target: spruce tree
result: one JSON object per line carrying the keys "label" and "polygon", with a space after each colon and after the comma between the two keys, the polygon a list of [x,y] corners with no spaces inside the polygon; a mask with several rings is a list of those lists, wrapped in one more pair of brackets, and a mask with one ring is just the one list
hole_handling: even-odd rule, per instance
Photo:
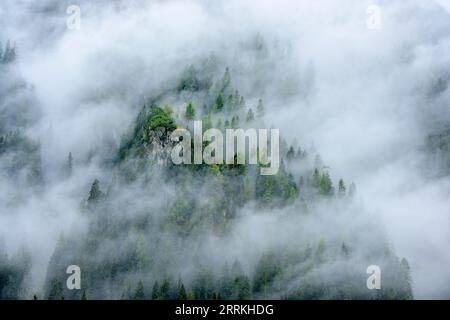
{"label": "spruce tree", "polygon": [[222,93],[220,92],[217,96],[215,102],[215,104],[214,108],[215,112],[221,112],[224,106],[224,101]]}
{"label": "spruce tree", "polygon": [[258,118],[262,118],[265,114],[265,109],[261,98],[260,100],[259,98],[257,108],[256,113],[257,111],[257,116]]}
{"label": "spruce tree", "polygon": [[152,299],[154,300],[158,300],[160,297],[160,293],[158,281],[155,281],[154,285],[153,286],[152,295]]}
{"label": "spruce tree", "polygon": [[188,120],[193,120],[195,116],[196,112],[194,107],[191,101],[187,106],[186,109],[185,114],[185,118]]}
{"label": "spruce tree", "polygon": [[94,203],[99,201],[103,195],[102,191],[100,189],[99,179],[95,179],[92,185],[90,190],[88,199],[88,203]]}
{"label": "spruce tree", "polygon": [[136,288],[133,298],[135,300],[143,300],[145,299],[145,295],[144,288],[142,281],[139,281]]}
{"label": "spruce tree", "polygon": [[250,122],[254,120],[254,114],[251,108],[248,111],[246,119],[247,122]]}
{"label": "spruce tree", "polygon": [[341,197],[345,196],[346,192],[346,187],[344,183],[343,179],[340,179],[338,185],[338,195]]}
{"label": "spruce tree", "polygon": [[182,282],[180,278],[178,284],[178,288],[177,299],[180,300],[187,300],[187,294],[183,283]]}

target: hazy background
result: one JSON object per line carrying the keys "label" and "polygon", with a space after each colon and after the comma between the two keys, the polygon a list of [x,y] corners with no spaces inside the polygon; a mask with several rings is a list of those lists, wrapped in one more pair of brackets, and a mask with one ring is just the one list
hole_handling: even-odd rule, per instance
{"label": "hazy background", "polygon": [[[33,95],[39,114],[28,128],[27,134],[41,143],[41,156],[47,183],[43,193],[28,200],[12,212],[0,202],[0,234],[11,251],[24,245],[29,247],[39,268],[33,269],[37,276],[45,269],[60,232],[82,222],[78,212],[79,205],[94,177],[110,178],[101,165],[129,127],[145,98],[158,93],[172,83],[185,66],[212,52],[228,62],[231,68],[243,70],[234,77],[244,94],[255,99],[263,96],[268,113],[265,118],[286,137],[296,137],[303,146],[315,145],[335,175],[356,182],[361,202],[373,217],[382,221],[398,254],[407,258],[411,264],[416,298],[450,297],[450,180],[448,176],[436,176],[424,149],[426,137],[443,129],[450,124],[449,87],[429,95],[439,79],[450,80],[450,18],[448,1],[336,1],[326,0],[306,1],[270,0],[236,1],[81,1],[49,1],[2,0],[0,7],[0,40],[4,43],[10,37],[18,46],[18,72],[29,85],[27,93]],[[239,49],[259,32],[268,47],[268,63],[260,66]],[[64,162],[70,151],[78,166],[69,182],[59,183],[55,172]],[[81,30],[68,30],[66,9],[69,4],[81,5]],[[381,10],[381,30],[367,29],[367,6],[377,4]],[[15,193],[7,180],[0,182],[1,196],[7,198]]]}

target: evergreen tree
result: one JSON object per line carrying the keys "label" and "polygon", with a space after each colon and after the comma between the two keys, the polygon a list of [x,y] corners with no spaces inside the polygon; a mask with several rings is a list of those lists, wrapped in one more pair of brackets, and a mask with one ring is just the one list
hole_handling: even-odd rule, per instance
{"label": "evergreen tree", "polygon": [[72,175],[73,165],[73,159],[72,154],[70,151],[67,159],[66,168],[66,176],[69,177]]}
{"label": "evergreen tree", "polygon": [[188,120],[193,120],[195,116],[196,112],[194,107],[191,101],[187,106],[186,109],[185,114],[185,118]]}
{"label": "evergreen tree", "polygon": [[315,168],[313,173],[312,182],[312,186],[315,188],[319,188],[320,184],[320,181],[321,179],[319,170],[316,168]]}
{"label": "evergreen tree", "polygon": [[212,128],[212,123],[211,116],[209,113],[202,118],[202,127],[203,131],[205,131],[211,128]]}
{"label": "evergreen tree", "polygon": [[243,96],[241,96],[238,104],[238,109],[240,109],[244,110],[246,108],[246,104],[245,99]]}
{"label": "evergreen tree", "polygon": [[326,173],[323,173],[320,179],[319,186],[319,193],[324,196],[330,196],[334,194],[334,190],[332,182],[328,173],[329,172],[324,172]]}
{"label": "evergreen tree", "polygon": [[295,157],[295,151],[293,147],[294,146],[291,146],[288,151],[286,156],[288,161],[292,161]]}
{"label": "evergreen tree", "polygon": [[257,113],[257,117],[260,118],[264,117],[265,113],[265,109],[261,98],[260,100],[259,98],[256,112]]}
{"label": "evergreen tree", "polygon": [[160,297],[160,293],[158,281],[155,281],[154,285],[153,286],[152,295],[152,299],[154,300],[158,300]]}
{"label": "evergreen tree", "polygon": [[221,92],[220,91],[216,98],[215,103],[215,104],[214,108],[215,112],[219,112],[223,110],[224,104],[223,96]]}
{"label": "evergreen tree", "polygon": [[350,254],[350,250],[348,246],[347,246],[345,242],[342,243],[341,251],[344,256],[344,257],[348,258]]}
{"label": "evergreen tree", "polygon": [[90,190],[88,199],[88,203],[95,203],[99,201],[103,196],[103,194],[101,190],[100,189],[100,184],[98,179],[95,179],[92,185]]}
{"label": "evergreen tree", "polygon": [[230,113],[230,111],[231,113],[234,107],[234,99],[233,94],[230,94],[227,99],[226,106],[226,111]]}
{"label": "evergreen tree", "polygon": [[180,300],[187,300],[187,294],[183,283],[182,282],[180,278],[178,284],[178,288],[177,299]]}
{"label": "evergreen tree", "polygon": [[255,270],[255,274],[253,284],[253,291],[260,295],[262,298],[267,299],[269,290],[272,283],[277,275],[280,271],[280,267],[277,263],[275,256],[271,254],[268,255],[264,254],[260,259],[257,265]]}
{"label": "evergreen tree", "polygon": [[144,287],[142,281],[139,281],[136,288],[133,298],[135,300],[145,300],[145,296]]}
{"label": "evergreen tree", "polygon": [[222,274],[219,283],[219,291],[223,299],[228,299],[231,297],[233,285],[233,280],[231,276],[228,264],[225,264],[223,268]]}
{"label": "evergreen tree", "polygon": [[86,291],[84,290],[82,291],[81,300],[87,300],[87,298]]}
{"label": "evergreen tree", "polygon": [[338,195],[341,197],[345,196],[346,192],[346,187],[344,183],[343,179],[340,179],[338,185]]}
{"label": "evergreen tree", "polygon": [[231,125],[232,128],[236,128],[238,125],[238,118],[237,116],[233,116],[232,118]]}
{"label": "evergreen tree", "polygon": [[59,279],[53,279],[50,285],[50,289],[47,298],[47,300],[64,300],[64,291],[62,283]]}
{"label": "evergreen tree", "polygon": [[228,67],[227,67],[223,76],[222,81],[222,88],[223,90],[227,89],[230,84],[231,80],[230,72]]}
{"label": "evergreen tree", "polygon": [[233,299],[242,300],[246,300],[251,299],[251,286],[250,281],[247,275],[243,274],[238,276],[237,276],[234,281],[234,290]]}
{"label": "evergreen tree", "polygon": [[254,120],[254,114],[251,108],[248,111],[246,119],[247,122],[250,122]]}
{"label": "evergreen tree", "polygon": [[197,72],[193,65],[191,65],[184,70],[186,71],[184,71],[177,89],[180,91],[186,90],[191,91],[196,91],[200,89],[200,85],[199,81],[197,77]]}
{"label": "evergreen tree", "polygon": [[163,300],[167,300],[171,298],[171,284],[170,279],[166,278],[161,285],[159,293],[159,298]]}

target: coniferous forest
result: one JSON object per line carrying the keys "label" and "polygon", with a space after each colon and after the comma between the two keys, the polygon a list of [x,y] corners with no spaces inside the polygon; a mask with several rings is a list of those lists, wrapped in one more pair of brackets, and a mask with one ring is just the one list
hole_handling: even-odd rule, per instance
{"label": "coniferous forest", "polygon": [[[319,12],[314,4],[299,4],[295,14],[290,2],[281,1],[274,13],[271,2],[261,5],[251,0],[246,10],[239,1],[216,4],[195,1],[162,3],[125,1],[91,3],[79,0],[81,28],[70,29],[65,19],[72,19],[64,1],[45,0],[41,4],[25,5],[6,0],[5,8],[16,15],[0,14],[0,122],[0,299],[78,300],[105,299],[143,300],[366,299],[406,300],[418,298],[449,298],[450,258],[446,249],[449,237],[450,146],[449,80],[448,61],[450,13],[436,3],[394,1],[381,7],[389,31],[366,28],[366,7],[350,0],[342,2],[343,11]],[[235,163],[174,164],[172,133],[178,130],[193,132],[196,121],[202,122],[202,133],[215,128],[225,135],[226,129],[279,129],[279,168],[275,175],[260,174],[265,164],[239,164],[240,153],[234,153]],[[80,288],[68,287],[68,266],[77,266],[81,272]],[[370,266],[381,270],[381,288],[369,288]],[[20,28],[22,22],[33,15],[39,28]],[[189,150],[193,155],[197,146],[193,140]],[[259,145],[256,154],[268,151]],[[248,17],[241,25],[232,22]]]}

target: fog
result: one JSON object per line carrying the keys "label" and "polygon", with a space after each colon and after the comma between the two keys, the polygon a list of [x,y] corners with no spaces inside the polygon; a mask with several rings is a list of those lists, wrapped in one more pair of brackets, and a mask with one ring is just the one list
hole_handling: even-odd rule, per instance
{"label": "fog", "polygon": [[[37,291],[43,286],[49,261],[61,234],[85,230],[85,218],[80,212],[80,206],[95,178],[100,180],[102,189],[106,190],[114,179],[111,164],[114,154],[147,98],[166,93],[175,87],[180,73],[189,64],[202,64],[205,58],[215,54],[220,71],[230,67],[234,83],[254,108],[259,98],[264,100],[266,111],[264,121],[268,126],[280,129],[280,133],[289,143],[296,139],[305,149],[313,145],[320,153],[334,180],[354,181],[358,187],[357,202],[331,219],[322,216],[327,209],[317,206],[318,216],[284,221],[272,221],[273,217],[250,205],[242,209],[234,231],[225,239],[212,238],[197,250],[221,252],[218,263],[238,258],[250,264],[267,248],[281,248],[292,239],[320,238],[337,239],[340,232],[360,235],[362,257],[365,244],[374,244],[379,233],[384,235],[399,257],[406,257],[410,263],[415,298],[450,298],[450,180],[448,174],[440,174],[442,163],[430,160],[430,151],[426,148],[427,137],[447,129],[450,123],[448,82],[450,78],[450,14],[448,1],[350,1],[239,0],[221,1],[112,1],[2,0],[0,11],[0,41],[12,40],[17,46],[17,61],[10,79],[28,84],[13,93],[1,93],[1,111],[6,123],[13,123],[6,117],[8,109],[32,100],[30,120],[25,129],[27,136],[39,143],[45,186],[38,192],[30,191],[23,181],[0,174],[0,236],[11,254],[25,246],[32,254],[31,285]],[[132,188],[122,199],[134,199],[136,208],[158,207],[162,197],[174,193],[172,186],[160,184],[155,195],[148,197]],[[71,3],[81,7],[81,30],[68,30],[66,9]],[[380,6],[381,29],[372,29],[367,26],[367,7],[373,4]],[[266,50],[263,57],[256,57],[245,48],[255,39],[255,35],[262,36]],[[74,157],[74,171],[70,179],[60,180],[60,172],[70,151]],[[184,102],[167,93],[167,101],[178,113]],[[9,205],[17,197],[27,199],[18,205]],[[6,76],[1,75],[0,87],[6,86]],[[292,225],[301,225],[302,235]],[[441,80],[446,86],[436,88]]]}

